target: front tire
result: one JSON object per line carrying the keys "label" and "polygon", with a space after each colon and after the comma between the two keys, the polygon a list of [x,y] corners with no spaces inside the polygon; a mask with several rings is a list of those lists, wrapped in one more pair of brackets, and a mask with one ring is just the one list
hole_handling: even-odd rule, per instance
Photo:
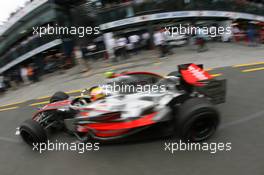
{"label": "front tire", "polygon": [[31,119],[24,121],[20,127],[20,134],[22,138],[28,145],[33,146],[33,144],[40,143],[45,143],[47,140],[47,136],[46,132],[41,126],[39,123]]}
{"label": "front tire", "polygon": [[214,135],[220,122],[220,117],[219,113],[215,108],[207,99],[203,98],[192,98],[183,103],[178,112],[178,117],[176,120],[177,130],[181,139],[185,141],[196,142],[200,142],[208,139]]}

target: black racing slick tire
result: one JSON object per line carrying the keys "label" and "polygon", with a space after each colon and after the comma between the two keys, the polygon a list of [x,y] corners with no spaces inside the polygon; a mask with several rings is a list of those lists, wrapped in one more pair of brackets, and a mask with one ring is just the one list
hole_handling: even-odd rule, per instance
{"label": "black racing slick tire", "polygon": [[194,142],[200,142],[204,141],[208,139],[215,134],[215,133],[220,122],[220,117],[219,113],[213,105],[207,99],[203,98],[193,98],[186,100],[179,109],[176,121],[177,129],[178,133],[180,137],[183,141]]}
{"label": "black racing slick tire", "polygon": [[69,95],[64,92],[58,91],[60,92],[57,92],[53,95],[52,96],[50,99],[50,103],[52,103],[60,101],[67,100],[69,97]]}
{"label": "black racing slick tire", "polygon": [[28,145],[33,146],[33,144],[42,143],[46,143],[47,141],[47,136],[46,132],[41,126],[39,123],[31,119],[28,119],[21,124],[20,129],[20,134],[22,138]]}

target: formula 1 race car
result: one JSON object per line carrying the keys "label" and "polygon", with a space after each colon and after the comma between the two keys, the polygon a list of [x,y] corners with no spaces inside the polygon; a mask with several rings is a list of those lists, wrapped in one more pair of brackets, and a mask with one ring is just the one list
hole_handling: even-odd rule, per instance
{"label": "formula 1 race car", "polygon": [[[143,72],[126,72],[119,74],[107,73],[108,79],[106,85],[110,86],[125,85],[125,88],[120,88],[115,92],[111,90],[100,87],[94,87],[88,90],[88,95],[83,94],[79,97],[70,97],[66,94],[62,92],[58,92],[53,95],[50,100],[50,104],[46,105],[34,115],[32,119],[27,120],[21,124],[17,130],[25,142],[29,144],[46,142],[50,133],[54,130],[65,131],[75,136],[79,141],[90,141],[94,140],[103,142],[110,141],[119,141],[137,137],[141,135],[154,136],[163,136],[178,135],[182,140],[193,142],[198,142],[203,141],[209,138],[215,133],[220,121],[220,115],[214,105],[225,102],[226,88],[226,80],[218,80],[204,70],[202,65],[188,64],[178,65],[178,71],[173,72],[164,77],[155,73]],[[129,87],[130,91],[125,93]]]}

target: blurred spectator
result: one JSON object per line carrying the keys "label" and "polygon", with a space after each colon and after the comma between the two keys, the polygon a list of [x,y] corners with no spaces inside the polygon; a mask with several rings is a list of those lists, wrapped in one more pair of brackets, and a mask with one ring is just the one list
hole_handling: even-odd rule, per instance
{"label": "blurred spectator", "polygon": [[0,75],[0,93],[3,93],[6,89],[6,87],[4,81],[4,77],[1,73]]}
{"label": "blurred spectator", "polygon": [[60,73],[64,73],[64,72],[63,69],[64,71],[64,66],[65,62],[64,64],[65,60],[65,57],[63,53],[57,53],[56,56],[56,62],[57,66],[60,71]]}
{"label": "blurred spectator", "polygon": [[79,65],[81,72],[84,72],[88,70],[88,65],[86,61],[85,62],[84,57],[80,47],[78,46],[77,45],[74,49],[74,54],[76,61]]}
{"label": "blurred spectator", "polygon": [[150,35],[149,32],[146,32],[142,34],[142,46],[146,49],[150,49],[151,47],[150,39]]}
{"label": "blurred spectator", "polygon": [[7,73],[4,77],[4,82],[6,90],[7,89],[11,87],[10,82],[10,78]]}
{"label": "blurred spectator", "polygon": [[169,36],[167,32],[164,28],[163,30],[162,28],[161,33],[162,34],[164,38],[164,44],[163,45],[164,49],[163,47],[165,55],[169,55],[173,54],[171,50],[171,46],[168,41],[170,40],[170,34]]}
{"label": "blurred spectator", "polygon": [[24,66],[23,65],[20,69],[20,75],[23,81],[23,82],[25,85],[30,83],[28,76],[28,71],[26,67]]}
{"label": "blurred spectator", "polygon": [[240,31],[238,27],[237,26],[233,26],[232,29],[233,39],[235,42],[239,42],[239,37]]}
{"label": "blurred spectator", "polygon": [[135,34],[133,35],[132,35],[128,37],[129,41],[129,42],[131,45],[132,51],[134,54],[138,54],[139,45],[140,39],[141,38],[137,35]]}
{"label": "blurred spectator", "polygon": [[250,46],[256,46],[256,32],[254,27],[250,24],[247,30],[247,35],[249,44],[248,42],[249,47]]}
{"label": "blurred spectator", "polygon": [[107,42],[106,46],[109,48],[107,53],[107,57],[111,59],[112,62],[117,62],[116,47],[116,37],[114,36],[112,37],[110,37]]}
{"label": "blurred spectator", "polygon": [[28,76],[31,81],[34,82],[38,82],[39,81],[38,68],[39,67],[36,67],[35,63],[31,63],[27,68],[28,72]]}
{"label": "blurred spectator", "polygon": [[165,37],[161,31],[160,30],[156,30],[156,31],[153,36],[154,38],[154,42],[155,46],[159,49],[160,52],[160,56],[161,58],[165,57],[166,53]]}
{"label": "blurred spectator", "polygon": [[260,38],[260,43],[264,43],[264,27],[263,25],[262,30],[261,28],[259,32]]}
{"label": "blurred spectator", "polygon": [[128,57],[127,51],[126,47],[128,42],[126,37],[122,37],[124,36],[120,37],[116,40],[116,53],[117,57],[119,57],[123,60],[127,59]]}
{"label": "blurred spectator", "polygon": [[27,66],[27,75],[29,79],[29,80],[33,82],[34,80],[33,76],[34,78],[34,69],[32,64],[31,64]]}
{"label": "blurred spectator", "polygon": [[10,76],[10,83],[12,90],[16,90],[17,88],[21,77],[18,69],[13,69],[12,71],[11,69]]}
{"label": "blurred spectator", "polygon": [[206,45],[207,35],[205,33],[207,32],[204,32],[202,28],[199,28],[197,32],[196,39],[196,43],[198,46],[197,50],[198,52],[202,52],[208,50],[207,46]]}

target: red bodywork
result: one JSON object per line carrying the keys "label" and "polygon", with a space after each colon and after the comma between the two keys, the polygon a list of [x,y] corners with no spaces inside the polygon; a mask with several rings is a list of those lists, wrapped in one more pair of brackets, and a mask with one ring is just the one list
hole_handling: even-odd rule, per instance
{"label": "red bodywork", "polygon": [[[79,112],[80,111],[76,117],[90,118],[92,112],[96,112],[98,116],[99,115],[101,114],[100,121],[95,123],[79,124],[77,125],[76,130],[77,132],[84,133],[92,132],[95,136],[100,137],[105,137],[103,138],[119,136],[127,133],[133,129],[142,127],[154,124],[155,122],[153,119],[157,113],[157,112],[152,113],[132,120],[116,121],[112,121],[120,117],[114,113],[108,111],[92,109],[90,108],[79,108]],[[47,111],[52,111],[56,110],[61,107],[67,106],[71,104],[71,100],[66,100],[58,102],[57,102],[46,105],[33,116],[33,120],[37,117],[39,113]]]}
{"label": "red bodywork", "polygon": [[153,119],[157,113],[156,111],[155,113],[149,114],[133,120],[116,122],[108,122],[106,121],[98,123],[80,124],[77,127],[77,131],[82,133],[93,132],[94,135],[98,137],[113,137],[122,135],[128,133],[133,129],[151,125],[156,123]]}

